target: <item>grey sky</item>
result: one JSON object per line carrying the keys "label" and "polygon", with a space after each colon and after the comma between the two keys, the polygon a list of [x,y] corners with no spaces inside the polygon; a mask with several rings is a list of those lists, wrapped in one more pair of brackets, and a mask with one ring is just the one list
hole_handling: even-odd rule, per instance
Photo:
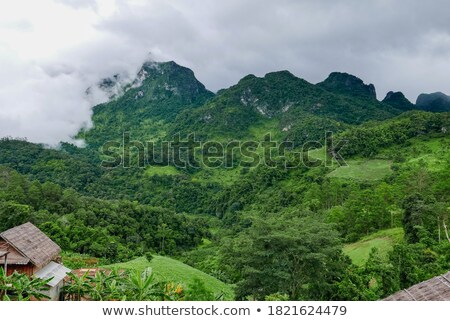
{"label": "grey sky", "polygon": [[122,0],[18,0],[1,7],[0,14],[0,136],[26,136],[29,140],[54,144],[61,140],[67,140],[84,124],[90,124],[90,107],[104,98],[99,96],[89,102],[84,96],[84,90],[99,79],[118,72],[134,74],[150,51],[156,60],[174,60],[193,69],[200,81],[213,91],[232,85],[247,74],[251,73],[261,76],[270,71],[287,69],[296,75],[314,83],[323,80],[331,71],[345,71],[361,77],[367,83],[374,83],[380,100],[390,90],[403,91],[413,103],[419,93],[439,91],[450,93],[450,3],[446,1],[356,1],[314,1],[282,0],[278,1],[234,0],[223,1],[175,0],[126,1]]}

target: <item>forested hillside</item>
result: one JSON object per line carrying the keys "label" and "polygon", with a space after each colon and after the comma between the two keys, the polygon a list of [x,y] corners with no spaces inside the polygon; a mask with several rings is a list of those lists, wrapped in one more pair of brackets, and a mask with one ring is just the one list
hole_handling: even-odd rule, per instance
{"label": "forested hillside", "polygon": [[[24,140],[9,138],[0,139],[0,231],[31,220],[65,250],[68,258],[79,255],[91,256],[120,267],[121,263],[145,256],[171,256],[227,284],[226,291],[234,287],[236,299],[279,300],[376,300],[450,269],[450,198],[450,112],[411,104],[402,93],[390,92],[383,101],[377,100],[374,87],[347,73],[333,73],[324,81],[314,85],[286,71],[269,73],[263,77],[246,76],[235,85],[214,94],[196,79],[192,71],[173,62],[144,64],[134,80],[108,102],[93,108],[93,127],[80,130],[76,137],[85,141],[85,148],[62,142],[57,148],[30,143]],[[203,163],[196,167],[159,166],[143,162],[140,146],[147,147],[146,142],[173,142],[174,135],[186,139],[191,133],[201,142],[213,141],[218,144],[240,141],[262,142],[268,134],[277,142],[292,142],[283,154],[276,152],[269,164],[263,162],[213,166]],[[121,163],[114,166],[101,166],[112,157],[104,144],[115,140],[115,153],[122,156]],[[132,144],[129,166],[124,166],[124,132],[130,133]],[[194,155],[182,154],[181,159],[204,155],[205,150],[195,150]],[[258,145],[252,151],[254,157],[264,154],[264,148]],[[171,153],[160,149],[155,155],[161,159]],[[327,132],[333,132],[333,143],[329,146]],[[249,154],[241,151],[236,158],[242,159]],[[337,149],[338,141],[347,141]],[[312,141],[307,149],[301,147]]]}

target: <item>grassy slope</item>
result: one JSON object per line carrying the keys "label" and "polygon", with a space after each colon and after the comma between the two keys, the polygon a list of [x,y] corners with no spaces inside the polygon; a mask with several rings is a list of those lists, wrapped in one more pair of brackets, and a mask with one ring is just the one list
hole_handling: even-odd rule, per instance
{"label": "grassy slope", "polygon": [[[390,167],[392,162],[388,160],[382,159],[347,159],[346,162],[348,166],[340,166],[335,168],[332,172],[328,174],[329,177],[338,178],[361,180],[379,180],[388,175],[391,171]],[[309,151],[309,158],[325,161],[326,157],[325,148],[317,149]],[[334,166],[337,166],[336,162],[333,162]]]}
{"label": "grassy slope", "polygon": [[[422,161],[430,172],[439,171],[444,170],[446,165],[448,164],[450,153],[450,136],[442,136],[430,138],[426,136],[424,137],[417,137],[409,140],[410,145],[401,149],[401,153],[406,159],[409,164],[414,165]],[[384,150],[380,153],[382,157],[384,154],[388,154],[393,148]]]}
{"label": "grassy slope", "polygon": [[344,253],[348,255],[351,259],[354,264],[359,265],[363,265],[368,258],[371,250],[374,247],[378,249],[379,253],[382,257],[387,255],[387,254],[393,247],[396,243],[400,242],[403,238],[404,233],[402,228],[395,228],[391,229],[380,231],[366,237],[354,243],[345,245],[344,248]]}
{"label": "grassy slope", "polygon": [[223,293],[226,300],[231,300],[234,296],[232,287],[209,275],[177,260],[166,257],[154,255],[153,261],[149,262],[143,257],[138,258],[128,262],[114,264],[105,266],[109,268],[115,267],[125,269],[143,270],[146,268],[151,267],[157,279],[167,281],[179,282],[185,285],[189,284],[195,277],[203,281],[208,289],[216,294]]}
{"label": "grassy slope", "polygon": [[370,160],[346,160],[348,166],[342,166],[337,168],[327,176],[330,176],[328,177],[343,178],[361,180],[380,180],[391,172],[390,165],[391,167],[391,162],[386,160],[378,159],[372,159]]}
{"label": "grassy slope", "polygon": [[[391,158],[393,153],[397,151],[406,159],[406,164],[416,165],[420,162],[424,163],[429,171],[438,171],[443,170],[448,162],[448,158],[450,150],[450,137],[434,137],[436,138],[422,137],[416,137],[408,141],[409,146],[395,146],[384,149],[379,154],[377,159],[354,159],[346,160],[348,166],[344,167],[338,167],[328,175],[330,177],[359,180],[378,180],[382,179],[387,175],[391,173],[391,167],[392,161],[385,158]],[[321,148],[320,150],[314,150],[310,152],[310,157],[324,160],[324,152]]]}

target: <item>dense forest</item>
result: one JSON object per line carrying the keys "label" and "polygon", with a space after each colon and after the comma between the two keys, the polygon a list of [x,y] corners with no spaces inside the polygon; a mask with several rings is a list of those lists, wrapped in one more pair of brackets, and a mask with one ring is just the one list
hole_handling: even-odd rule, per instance
{"label": "dense forest", "polygon": [[[93,108],[93,127],[81,129],[76,138],[85,140],[85,147],[65,143],[51,147],[9,137],[0,140],[0,232],[30,220],[62,247],[69,265],[78,257],[92,257],[100,265],[117,264],[141,257],[163,256],[172,257],[231,286],[237,300],[377,300],[421,281],[450,270],[450,136],[450,121],[448,109],[431,112],[432,108],[412,104],[400,93],[390,92],[382,102],[376,99],[375,87],[349,74],[333,73],[321,83],[314,85],[285,71],[270,73],[260,78],[253,75],[246,76],[235,85],[215,94],[207,90],[195,77],[192,71],[173,62],[143,64],[134,82],[123,87],[123,94]],[[291,142],[283,155],[275,153],[269,166],[264,163],[189,167],[141,165],[140,143],[172,141],[175,134],[185,139],[192,132],[200,140],[227,144],[232,141],[262,142],[268,133],[278,142]],[[124,132],[130,133],[132,142],[130,166],[123,166],[124,157],[118,166],[101,166],[109,158],[105,143],[117,142],[118,155],[125,155]],[[209,299],[219,298],[221,293],[208,293],[202,284],[192,282],[185,298],[202,299],[191,292],[197,288]],[[332,132],[334,141],[346,141],[342,148],[327,144],[326,132]],[[311,162],[297,166],[285,166],[296,162],[298,157],[308,158]],[[263,148],[255,145],[253,155],[262,155]],[[111,79],[99,84],[103,87],[112,85]],[[162,158],[167,155],[161,149],[156,156]],[[204,151],[195,150],[193,156],[201,156]],[[82,260],[78,267],[93,264]],[[242,150],[236,157],[245,158]],[[181,154],[186,159],[193,155]]]}

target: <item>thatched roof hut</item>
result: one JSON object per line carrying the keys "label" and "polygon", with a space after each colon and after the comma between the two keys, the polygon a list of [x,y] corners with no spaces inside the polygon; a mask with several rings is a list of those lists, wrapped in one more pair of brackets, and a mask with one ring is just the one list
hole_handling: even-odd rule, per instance
{"label": "thatched roof hut", "polygon": [[447,273],[422,282],[411,287],[407,289],[402,290],[384,299],[384,301],[450,301],[450,272]]}
{"label": "thatched roof hut", "polygon": [[53,300],[57,300],[66,275],[70,270],[60,264],[60,256],[61,248],[33,224],[29,222],[0,233],[0,264],[5,270],[8,276],[15,271],[42,279],[52,279],[47,283],[48,287],[47,295]]}
{"label": "thatched roof hut", "polygon": [[29,222],[0,233],[0,242],[4,245],[9,245],[10,249],[10,253],[8,256],[8,264],[21,264],[25,265],[31,262],[36,268],[40,269],[56,258],[61,253],[61,248],[48,237],[44,233],[31,223]]}

